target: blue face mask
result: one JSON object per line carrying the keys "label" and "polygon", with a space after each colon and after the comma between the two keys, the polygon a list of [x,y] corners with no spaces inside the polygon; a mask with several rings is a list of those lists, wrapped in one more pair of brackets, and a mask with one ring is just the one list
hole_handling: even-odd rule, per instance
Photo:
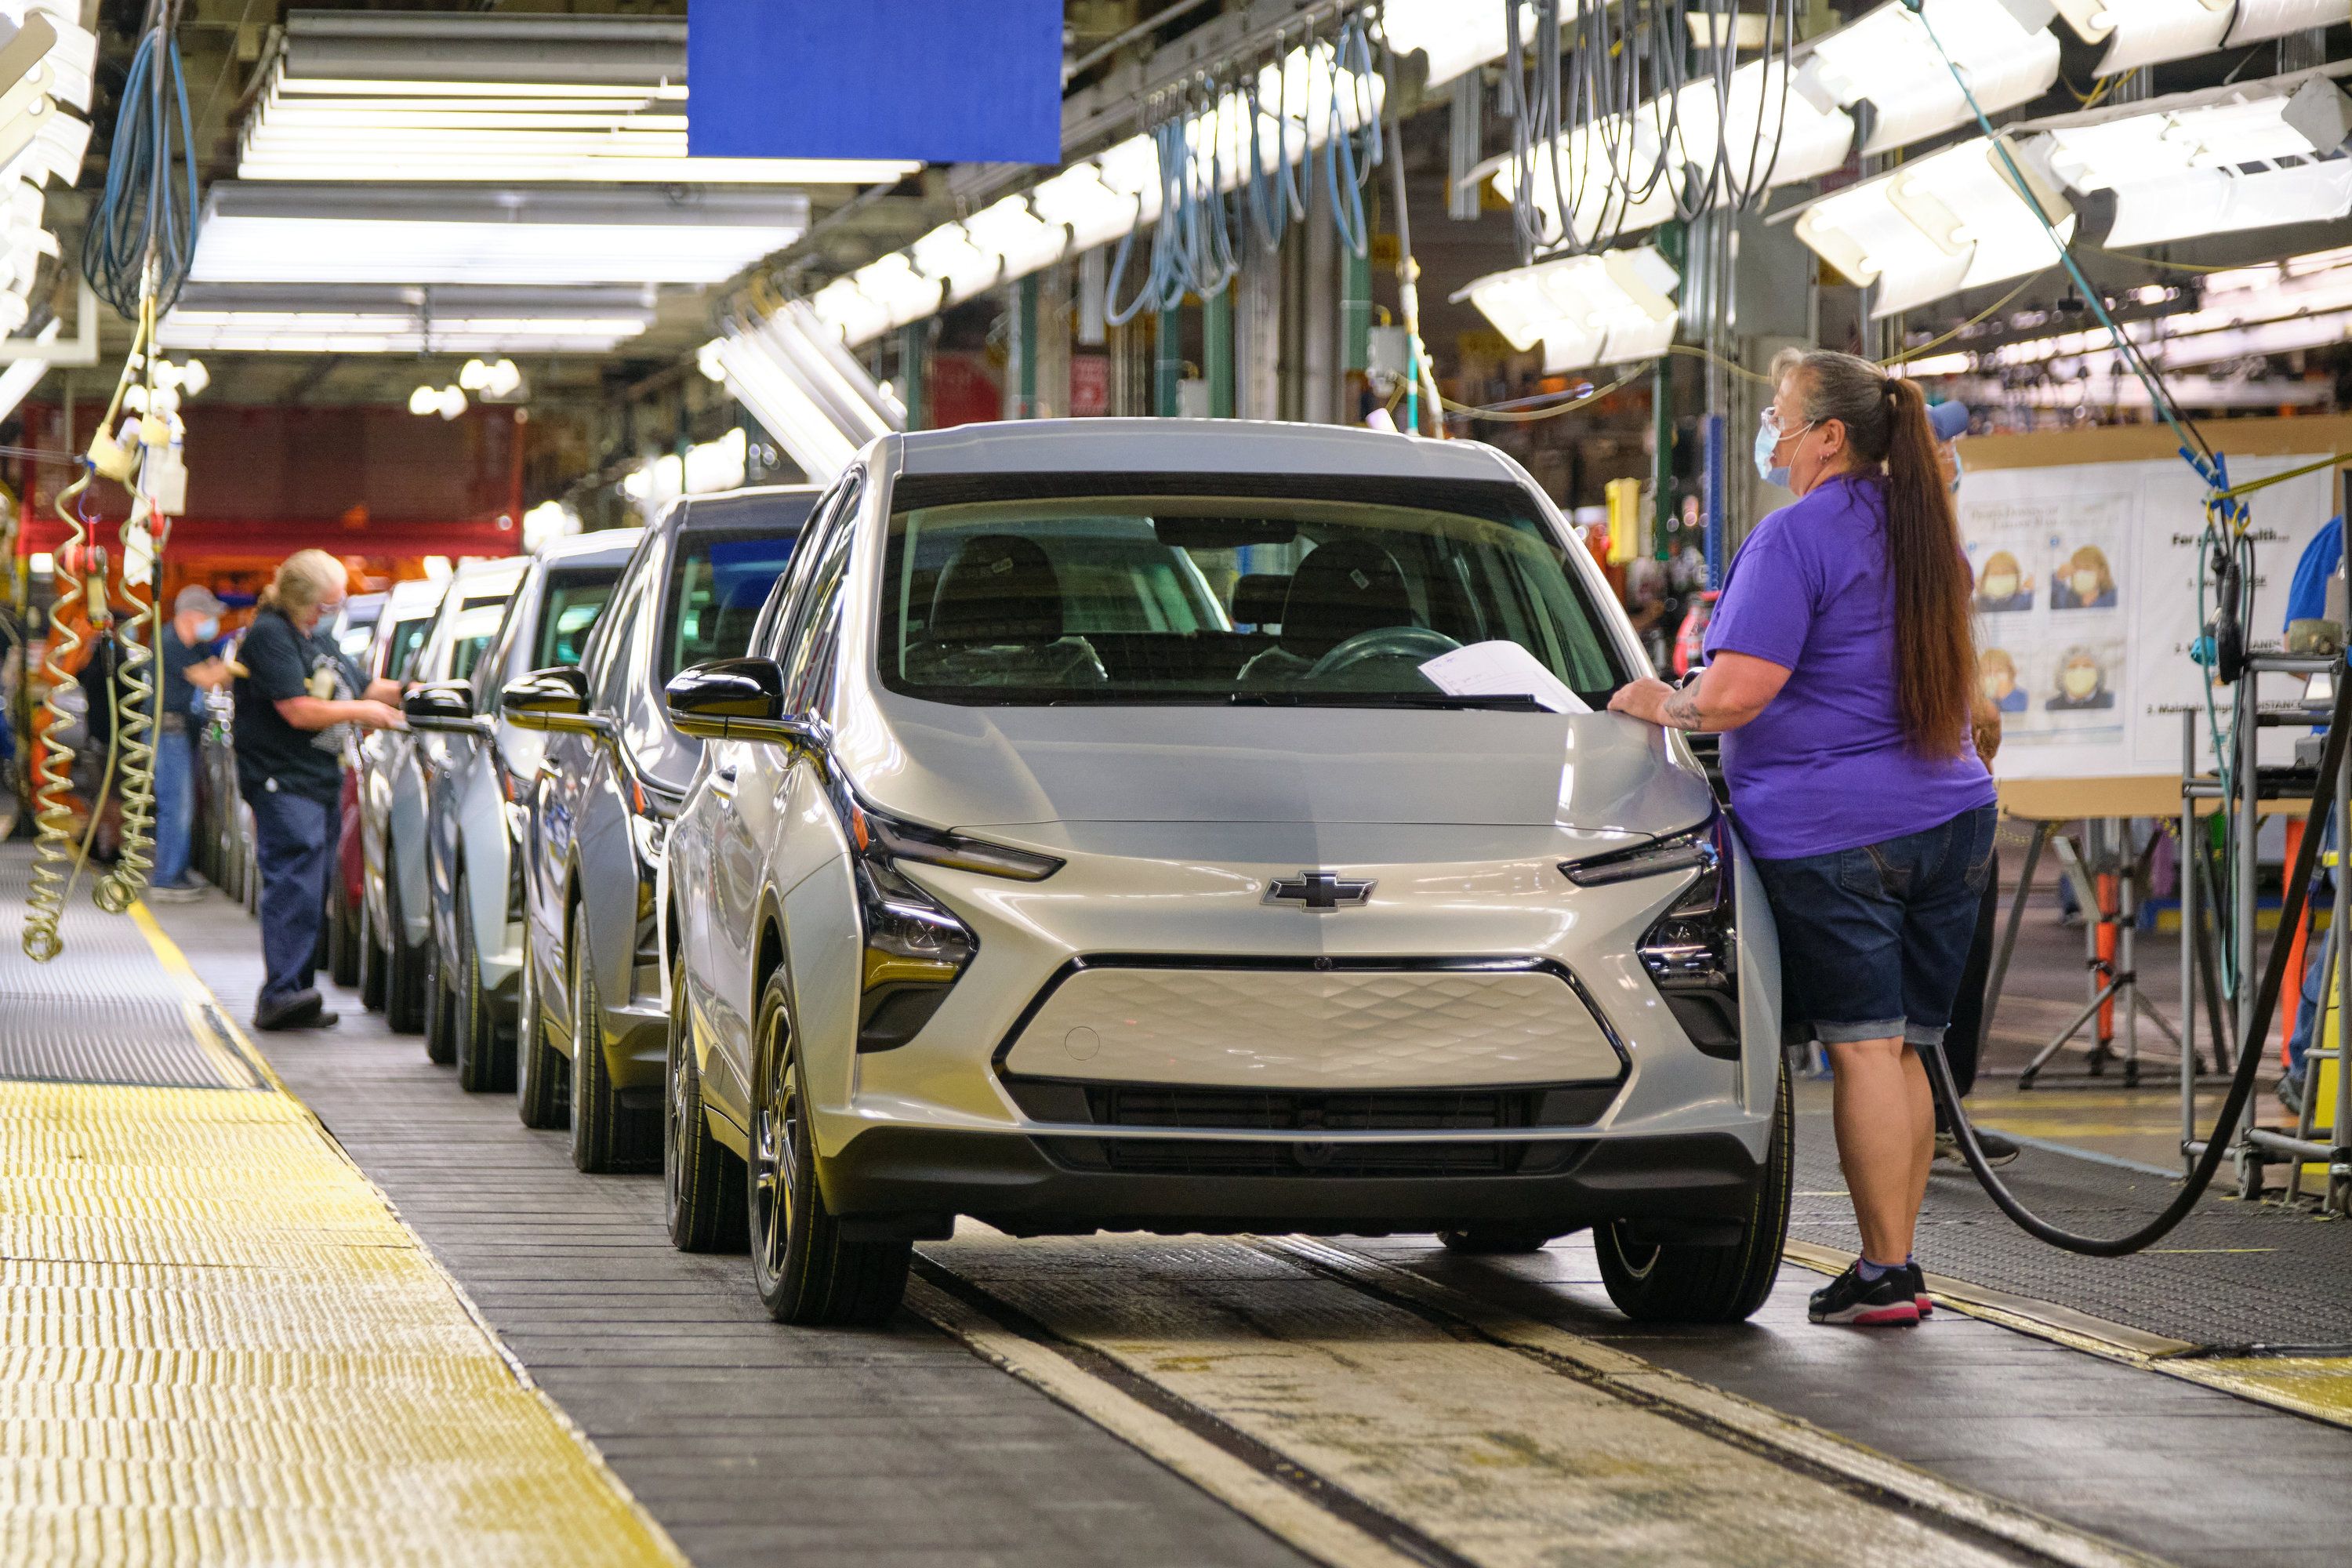
{"label": "blue face mask", "polygon": [[218,637],[220,630],[220,624],[217,617],[206,617],[199,622],[196,627],[198,641],[209,641]]}
{"label": "blue face mask", "polygon": [[1957,496],[1965,470],[1964,462],[1956,445],[1952,447],[1954,470],[1950,487],[1951,492]]}
{"label": "blue face mask", "polygon": [[[1761,416],[1754,448],[1755,466],[1759,475],[1766,482],[1784,489],[1790,487],[1791,473],[1788,466],[1774,467],[1773,456],[1783,437],[1773,418],[1773,412],[1769,406]],[[1810,422],[1793,434],[1801,434],[1812,426]]]}

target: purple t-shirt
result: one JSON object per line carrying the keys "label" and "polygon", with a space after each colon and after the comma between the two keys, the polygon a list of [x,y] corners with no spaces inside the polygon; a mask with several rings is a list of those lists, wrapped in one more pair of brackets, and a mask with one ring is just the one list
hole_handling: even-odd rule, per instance
{"label": "purple t-shirt", "polygon": [[1908,744],[1900,727],[1895,665],[1893,585],[1885,544],[1883,492],[1876,479],[1846,476],[1824,481],[1805,496],[1763,519],[1738,552],[1706,634],[1706,653],[1733,652],[1769,660],[1793,672],[1780,692],[1752,721],[1723,736],[1722,762],[1745,840],[1757,855],[1770,858],[1801,858],[1869,845],[1930,828],[1996,798],[1992,780],[1969,742],[1950,759],[1927,758]]}

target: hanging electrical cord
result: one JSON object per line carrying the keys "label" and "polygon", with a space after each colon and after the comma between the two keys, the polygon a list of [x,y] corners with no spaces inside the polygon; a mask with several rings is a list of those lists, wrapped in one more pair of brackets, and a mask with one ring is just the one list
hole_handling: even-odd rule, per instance
{"label": "hanging electrical cord", "polygon": [[158,0],[125,78],[102,194],[85,231],[81,268],[100,297],[124,317],[135,317],[148,268],[156,268],[155,290],[165,311],[176,301],[193,259],[198,217],[198,170],[186,86],[173,34],[180,0]]}
{"label": "hanging electrical cord", "polygon": [[[113,757],[121,769],[122,836],[114,868],[92,889],[96,903],[110,913],[122,913],[145,889],[154,859],[156,731],[161,708],[160,614],[162,555],[169,524],[152,495],[157,477],[142,461],[131,509],[121,530],[124,594],[134,605],[119,642],[127,703],[113,728]],[[154,290],[142,289],[138,340],[149,351],[134,355],[143,387],[141,421],[161,418],[152,349],[159,310]]]}

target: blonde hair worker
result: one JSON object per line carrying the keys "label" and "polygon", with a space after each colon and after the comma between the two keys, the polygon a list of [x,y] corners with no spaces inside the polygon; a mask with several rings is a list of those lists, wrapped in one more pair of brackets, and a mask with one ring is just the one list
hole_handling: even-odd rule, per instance
{"label": "blonde hair worker", "polygon": [[1651,678],[1620,689],[1611,709],[1675,728],[1724,731],[1723,763],[1735,813],[1779,928],[1787,1007],[1825,1043],[1835,1069],[1833,1121],[1864,1246],[1857,1262],[1811,1300],[1816,1322],[1916,1324],[1925,1291],[1911,1247],[1935,1149],[1935,1113],[1920,1047],[1940,1047],[1953,1012],[1994,849],[1994,786],[1969,735],[1979,672],[1970,631],[1972,587],[1921,389],[1850,354],[1787,351],[1773,363],[1774,396],[1755,442],[1758,469],[1798,497],[1759,524],[1734,562],[1709,626],[1703,675],[1678,690]]}
{"label": "blonde hair worker", "polygon": [[346,569],[333,555],[313,549],[298,552],[279,565],[238,648],[233,742],[241,791],[254,816],[260,880],[259,910],[267,976],[252,1020],[257,1029],[272,1030],[331,1026],[337,1020],[313,986],[315,952],[337,833],[333,820],[341,791],[341,727],[388,728],[400,726],[398,682],[367,679],[336,645],[329,629],[348,589]]}

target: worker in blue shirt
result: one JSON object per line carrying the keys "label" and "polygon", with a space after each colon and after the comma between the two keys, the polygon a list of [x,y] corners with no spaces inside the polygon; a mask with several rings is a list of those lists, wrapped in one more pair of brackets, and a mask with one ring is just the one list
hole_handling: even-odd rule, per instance
{"label": "worker in blue shirt", "polygon": [[[2305,1064],[2318,1016],[2326,975],[2331,964],[2336,932],[2331,929],[2307,945],[2300,1003],[2288,1042],[2289,1064],[2276,1089],[2279,1099],[2290,1111],[2299,1114],[2305,1085]],[[2343,563],[2343,518],[2331,518],[2305,546],[2298,560],[2288,593],[2284,623],[2326,618],[2327,583]],[[2333,823],[2329,829],[2330,847],[2336,836]],[[2315,888],[2310,907],[2316,909],[2319,900]]]}

